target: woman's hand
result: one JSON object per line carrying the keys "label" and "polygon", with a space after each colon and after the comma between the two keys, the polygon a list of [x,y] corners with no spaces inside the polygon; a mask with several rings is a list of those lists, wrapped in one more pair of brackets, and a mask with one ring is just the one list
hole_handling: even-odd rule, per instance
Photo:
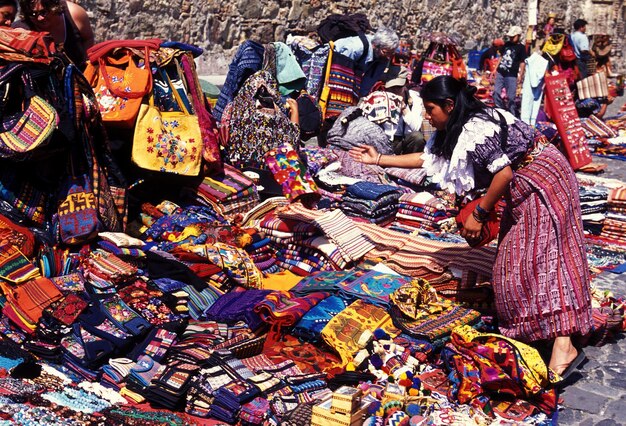
{"label": "woman's hand", "polygon": [[461,236],[462,236],[467,240],[476,240],[480,239],[483,223],[477,221],[472,215],[468,215],[470,216],[464,221],[463,228],[460,232]]}
{"label": "woman's hand", "polygon": [[365,164],[376,164],[379,154],[375,148],[371,146],[365,145],[359,145],[358,147],[352,148],[349,152],[350,157],[355,160]]}

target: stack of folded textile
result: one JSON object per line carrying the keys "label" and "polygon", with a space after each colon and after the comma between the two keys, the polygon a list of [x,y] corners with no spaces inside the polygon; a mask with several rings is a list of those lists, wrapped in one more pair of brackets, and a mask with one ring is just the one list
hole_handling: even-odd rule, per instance
{"label": "stack of folded textile", "polygon": [[255,233],[251,235],[252,239],[251,243],[245,246],[246,251],[258,269],[265,274],[274,273],[280,270],[276,263],[276,259],[274,255],[275,250],[270,246],[271,240],[260,233]]}
{"label": "stack of folded textile", "polygon": [[581,186],[579,191],[581,206],[581,210],[583,222],[583,226],[586,232],[595,235],[599,235],[602,230],[603,223],[605,219],[608,206],[608,190],[602,187],[587,187]]}
{"label": "stack of folded textile", "polygon": [[610,239],[615,240],[622,243],[626,243],[626,187],[618,187],[610,190],[608,197],[608,212],[604,221],[601,236]]}
{"label": "stack of folded textile", "polygon": [[218,211],[227,216],[239,213],[244,213],[256,206],[259,202],[259,197],[255,183],[235,167],[225,164],[224,167],[224,174],[221,176],[205,177],[203,181],[195,188],[186,188],[185,191],[193,200],[201,204],[213,206]]}
{"label": "stack of folded textile", "polygon": [[271,241],[280,245],[284,245],[309,238],[320,234],[320,232],[314,224],[304,222],[299,220],[285,219],[279,217],[273,212],[266,215],[259,224],[259,228]]}
{"label": "stack of folded textile", "polygon": [[323,253],[316,249],[303,246],[303,245],[292,243],[276,252],[277,265],[286,270],[288,270],[297,275],[302,276],[307,276],[314,272],[326,270],[335,270],[334,265],[326,257]]}
{"label": "stack of folded textile", "polygon": [[91,252],[89,256],[83,263],[83,274],[91,286],[92,291],[96,293],[110,293],[115,292],[116,287],[130,281],[135,278],[138,271],[136,267],[122,260],[114,255],[101,249],[96,249]]}
{"label": "stack of folded textile", "polygon": [[366,219],[367,221],[382,225],[390,224],[395,218],[398,208],[398,200],[402,194],[402,190],[394,186],[362,181],[346,187],[346,193],[342,196],[341,209],[346,215]]}
{"label": "stack of folded textile", "polygon": [[420,192],[418,193],[403,194],[399,200],[399,206],[396,218],[397,222],[404,225],[429,231],[439,231],[441,223],[450,217],[443,202],[428,192]]}

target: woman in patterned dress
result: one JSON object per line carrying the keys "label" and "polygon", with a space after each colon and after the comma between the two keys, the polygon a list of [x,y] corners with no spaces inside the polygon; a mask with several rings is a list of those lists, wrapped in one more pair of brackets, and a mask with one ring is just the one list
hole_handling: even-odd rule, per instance
{"label": "woman in patterned dress", "polygon": [[353,159],[368,164],[401,167],[424,167],[434,183],[462,198],[487,190],[478,207],[464,222],[461,233],[468,240],[479,238],[488,214],[502,197],[506,200],[492,282],[495,294],[500,331],[503,335],[526,342],[551,341],[553,345],[549,366],[558,374],[567,375],[585,358],[572,344],[571,335],[588,333],[591,323],[591,305],[589,289],[589,273],[586,258],[577,180],[571,167],[563,155],[530,126],[505,111],[490,108],[474,97],[475,88],[446,75],[432,80],[421,91],[427,118],[437,131],[428,143],[424,152],[397,156],[381,155],[370,146],[361,146],[349,152]]}

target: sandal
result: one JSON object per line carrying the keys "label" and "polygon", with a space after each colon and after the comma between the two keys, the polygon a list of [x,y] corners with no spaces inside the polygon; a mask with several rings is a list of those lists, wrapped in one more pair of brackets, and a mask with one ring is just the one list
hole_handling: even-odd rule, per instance
{"label": "sandal", "polygon": [[562,378],[558,381],[552,383],[555,387],[559,387],[563,385],[571,375],[581,364],[587,360],[586,356],[582,350],[579,350],[577,356],[572,360],[564,371],[559,376]]}

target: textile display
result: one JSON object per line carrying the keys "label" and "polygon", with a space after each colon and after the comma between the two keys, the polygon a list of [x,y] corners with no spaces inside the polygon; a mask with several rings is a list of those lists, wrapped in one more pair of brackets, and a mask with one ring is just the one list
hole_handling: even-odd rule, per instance
{"label": "textile display", "polygon": [[283,193],[289,200],[293,202],[298,200],[304,203],[316,202],[320,197],[317,191],[317,185],[311,176],[309,172],[299,157],[294,147],[289,144],[284,144],[268,151],[265,156],[265,163],[273,175],[275,180],[282,186]]}
{"label": "textile display", "polygon": [[423,55],[423,61],[421,83],[423,84],[438,76],[444,75],[448,75],[458,79],[467,78],[467,69],[462,57],[459,53],[455,45],[436,42],[431,42]]}
{"label": "textile display", "polygon": [[259,303],[254,307],[254,311],[259,314],[262,320],[274,326],[277,330],[283,327],[290,327],[296,324],[310,309],[329,296],[329,293],[322,292],[310,293],[302,297],[296,297],[293,293],[285,291],[276,291],[267,295],[264,300]]}
{"label": "textile display", "polygon": [[[334,48],[334,43],[330,42],[330,51],[327,64],[326,73],[319,101],[321,107],[325,118],[329,118],[338,116],[348,107],[356,105],[359,97],[361,78],[361,72],[354,61],[348,57],[333,50]],[[362,56],[367,56],[367,48],[369,48],[369,42],[364,42],[365,49]]]}
{"label": "textile display", "polygon": [[264,49],[263,45],[251,40],[246,40],[238,48],[229,66],[229,70],[215,107],[212,112],[216,120],[221,121],[223,112],[228,104],[234,99],[236,94],[242,87],[245,81],[253,74],[261,69],[263,58]]}
{"label": "textile display", "polygon": [[604,72],[599,72],[576,82],[576,86],[579,99],[596,98],[604,98],[608,97],[608,85],[606,75]]}
{"label": "textile display", "polygon": [[467,326],[460,326],[453,331],[451,341],[444,350],[444,358],[456,376],[450,394],[462,401],[468,402],[484,393],[504,390],[515,398],[527,399],[538,407],[537,408],[547,413],[552,413],[556,408],[557,397],[555,389],[545,390],[549,380],[548,369],[536,349],[519,342],[496,335],[478,332]]}

